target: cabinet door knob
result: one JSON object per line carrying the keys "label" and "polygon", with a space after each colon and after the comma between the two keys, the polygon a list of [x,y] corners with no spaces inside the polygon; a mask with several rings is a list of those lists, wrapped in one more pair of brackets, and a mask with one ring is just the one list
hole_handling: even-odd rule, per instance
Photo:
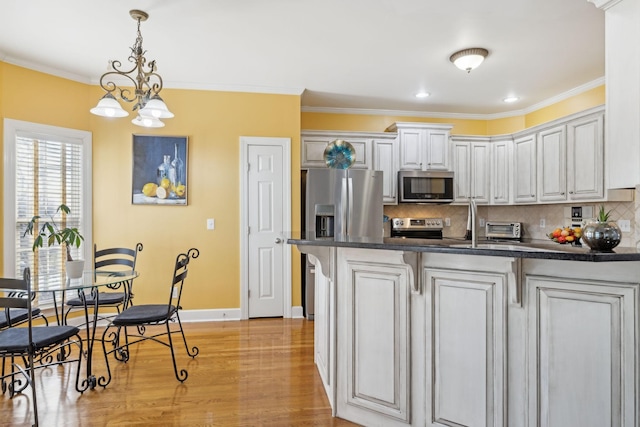
{"label": "cabinet door knob", "polygon": [[531,197],[535,197],[535,194],[531,194]]}
{"label": "cabinet door knob", "polygon": [[562,195],[565,195],[565,193],[563,192],[559,193]]}
{"label": "cabinet door knob", "polygon": [[569,191],[569,194],[574,194],[574,192],[573,191]]}

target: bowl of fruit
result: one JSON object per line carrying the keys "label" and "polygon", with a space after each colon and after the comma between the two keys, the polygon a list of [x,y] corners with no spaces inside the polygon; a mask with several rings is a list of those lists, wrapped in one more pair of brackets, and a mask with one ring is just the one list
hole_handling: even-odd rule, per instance
{"label": "bowl of fruit", "polygon": [[572,244],[577,246],[581,246],[580,239],[582,236],[582,231],[580,227],[573,228],[569,227],[565,227],[563,228],[557,228],[551,233],[547,236],[552,240],[560,244]]}

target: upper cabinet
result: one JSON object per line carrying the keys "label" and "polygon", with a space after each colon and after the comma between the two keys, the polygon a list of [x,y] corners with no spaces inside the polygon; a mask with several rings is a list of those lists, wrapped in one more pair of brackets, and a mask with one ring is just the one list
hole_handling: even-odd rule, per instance
{"label": "upper cabinet", "polygon": [[536,147],[536,134],[531,134],[515,138],[513,146],[514,154],[514,171],[513,194],[515,203],[529,203],[536,202],[537,198],[537,192]]}
{"label": "upper cabinet", "polygon": [[354,147],[355,155],[355,161],[351,168],[356,169],[367,169],[383,171],[383,203],[388,204],[397,204],[397,175],[399,164],[399,146],[396,133],[388,132],[352,132],[330,131],[306,131],[301,131],[301,168],[327,168],[324,158],[324,150],[329,143],[337,139],[348,141]]}
{"label": "upper cabinet", "polygon": [[514,141],[514,202],[519,203],[580,201],[585,200],[604,200],[604,115],[602,106],[592,109],[549,124],[518,133]]}
{"label": "upper cabinet", "polygon": [[372,164],[372,147],[371,136],[365,135],[361,132],[315,131],[303,131],[301,134],[301,168],[322,168],[327,167],[324,158],[324,150],[329,143],[337,139],[341,139],[347,141],[353,146],[355,153],[355,162],[351,167],[355,169],[370,169]]}
{"label": "upper cabinet", "polygon": [[605,25],[606,99],[607,116],[606,133],[606,150],[605,154],[607,175],[607,188],[633,188],[640,183],[640,44],[631,40],[640,40],[640,2],[636,0],[589,0],[605,11]]}
{"label": "upper cabinet", "polygon": [[491,149],[491,176],[490,180],[491,194],[491,204],[509,204],[511,200],[512,179],[511,175],[512,167],[512,161],[513,141],[510,136],[504,137],[500,137],[492,138]]}
{"label": "upper cabinet", "polygon": [[390,126],[387,130],[398,133],[400,155],[400,170],[449,170],[450,166],[448,157],[449,147],[449,138],[452,125],[404,122],[398,122]]}
{"label": "upper cabinet", "polygon": [[491,144],[488,137],[464,137],[452,137],[451,152],[451,168],[455,174],[454,183],[454,202],[467,202],[472,198],[478,203],[490,203],[490,186]]}

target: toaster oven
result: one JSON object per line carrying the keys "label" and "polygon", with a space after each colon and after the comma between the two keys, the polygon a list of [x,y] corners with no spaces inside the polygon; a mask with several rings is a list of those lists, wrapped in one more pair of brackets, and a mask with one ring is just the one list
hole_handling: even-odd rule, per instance
{"label": "toaster oven", "polygon": [[521,222],[488,222],[485,223],[485,235],[487,239],[506,240],[521,240],[523,232],[523,228]]}

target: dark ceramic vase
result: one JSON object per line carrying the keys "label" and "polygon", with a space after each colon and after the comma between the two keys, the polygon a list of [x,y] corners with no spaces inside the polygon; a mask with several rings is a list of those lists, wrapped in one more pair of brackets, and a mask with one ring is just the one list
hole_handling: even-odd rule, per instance
{"label": "dark ceramic vase", "polygon": [[610,252],[621,242],[621,230],[615,222],[606,222],[594,221],[585,225],[582,230],[582,241],[594,251],[605,252]]}

